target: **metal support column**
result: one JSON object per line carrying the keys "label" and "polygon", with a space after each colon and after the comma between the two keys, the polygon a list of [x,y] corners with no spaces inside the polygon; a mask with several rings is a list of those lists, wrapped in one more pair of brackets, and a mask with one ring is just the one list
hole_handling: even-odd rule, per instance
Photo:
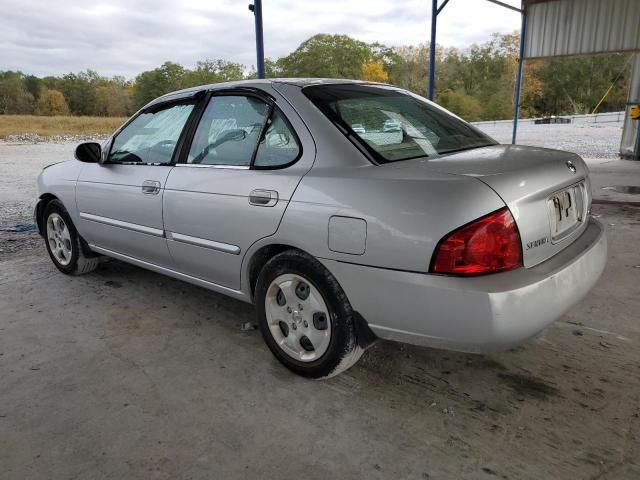
{"label": "metal support column", "polygon": [[264,56],[263,35],[262,8],[262,0],[254,0],[254,3],[249,5],[249,10],[253,12],[255,19],[256,52],[257,56],[257,74],[258,78],[265,78]]}
{"label": "metal support column", "polygon": [[516,144],[517,131],[521,97],[522,81],[523,70],[524,54],[526,31],[526,7],[523,5],[521,12],[522,22],[520,36],[520,43],[518,63],[514,99],[514,112],[512,138],[512,144]]}
{"label": "metal support column", "polygon": [[[433,100],[435,91],[436,47],[437,17],[450,0],[443,0],[442,4],[438,7],[438,0],[432,0],[431,31],[431,35],[429,51],[429,69],[428,76],[427,99]],[[520,58],[523,58],[524,45],[525,23],[526,19],[524,6],[520,9],[512,6],[499,0],[487,0],[490,2],[498,5],[522,13],[522,26],[520,48]],[[519,104],[520,88],[522,76],[522,62],[520,59],[518,73],[518,86],[516,108],[516,116],[519,109]],[[515,133],[517,121],[517,116],[514,125],[513,141],[515,142]]]}
{"label": "metal support column", "polygon": [[640,160],[640,120],[634,120],[631,116],[631,108],[635,105],[640,105],[640,53],[635,53],[633,60],[632,69],[629,84],[629,89],[620,148],[620,154],[621,158],[635,160]]}
{"label": "metal support column", "polygon": [[436,40],[437,17],[438,13],[438,0],[432,0],[431,36],[429,52],[429,72],[427,99],[433,100],[434,94],[435,80]]}
{"label": "metal support column", "polygon": [[634,152],[635,159],[640,159],[640,126],[636,125],[637,135],[635,149],[635,154]]}

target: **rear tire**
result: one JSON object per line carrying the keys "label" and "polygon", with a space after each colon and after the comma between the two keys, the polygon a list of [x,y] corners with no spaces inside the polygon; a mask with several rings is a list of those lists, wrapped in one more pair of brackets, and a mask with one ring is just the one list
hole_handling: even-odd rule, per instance
{"label": "rear tire", "polygon": [[100,256],[87,256],[82,247],[80,237],[64,205],[58,200],[52,200],[45,206],[43,217],[43,234],[47,250],[55,266],[63,273],[71,275],[79,275],[91,272],[96,269],[100,262]]}
{"label": "rear tire", "polygon": [[344,292],[332,274],[316,259],[298,250],[288,250],[271,258],[262,269],[256,282],[255,299],[259,326],[264,339],[274,356],[285,366],[295,373],[308,378],[327,378],[338,374],[355,364],[364,351],[358,344],[355,332],[353,310]]}

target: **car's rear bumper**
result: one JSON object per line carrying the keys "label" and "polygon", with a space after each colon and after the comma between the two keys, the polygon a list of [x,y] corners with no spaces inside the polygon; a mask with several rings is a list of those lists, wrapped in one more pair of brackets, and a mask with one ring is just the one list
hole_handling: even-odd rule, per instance
{"label": "car's rear bumper", "polygon": [[514,346],[539,332],[562,315],[583,298],[594,285],[604,270],[607,256],[607,242],[603,227],[596,219],[590,219],[588,227],[583,234],[568,247],[550,259],[532,268],[524,268],[497,274],[468,278],[454,277],[390,270],[352,264],[325,259],[321,260],[337,279],[345,291],[354,309],[362,315],[376,335],[382,338],[414,344],[471,352],[480,352],[505,349]]}

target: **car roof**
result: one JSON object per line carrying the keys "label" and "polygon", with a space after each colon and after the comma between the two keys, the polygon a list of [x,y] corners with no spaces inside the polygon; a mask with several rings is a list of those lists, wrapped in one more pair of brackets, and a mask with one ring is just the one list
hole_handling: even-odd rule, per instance
{"label": "car roof", "polygon": [[224,82],[192,87],[168,93],[149,102],[144,108],[160,103],[168,101],[179,100],[183,98],[189,98],[203,91],[216,90],[228,88],[257,88],[264,86],[275,84],[287,84],[297,86],[301,88],[314,85],[349,84],[389,86],[392,85],[382,83],[358,80],[348,79],[314,78],[271,78],[269,79],[256,79]]}

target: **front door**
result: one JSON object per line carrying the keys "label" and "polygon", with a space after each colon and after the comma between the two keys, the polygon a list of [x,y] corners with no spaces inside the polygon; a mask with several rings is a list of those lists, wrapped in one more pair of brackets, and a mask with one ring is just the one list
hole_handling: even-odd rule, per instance
{"label": "front door", "polygon": [[[310,168],[314,154],[311,149],[303,155],[300,141],[282,110],[267,100],[248,94],[221,92],[211,97],[196,131],[187,157],[172,170],[167,180],[164,198],[164,220],[169,250],[180,272],[230,288],[239,289],[241,264],[244,254],[255,241],[275,233],[290,199],[304,173]],[[295,115],[289,106],[288,114]]]}
{"label": "front door", "polygon": [[111,251],[162,266],[171,266],[163,228],[162,205],[166,181],[172,167],[172,160],[177,142],[193,108],[193,102],[163,106],[140,114],[114,136],[106,162],[99,164],[84,164],[77,183],[76,196],[80,220],[80,231],[89,243]]}

